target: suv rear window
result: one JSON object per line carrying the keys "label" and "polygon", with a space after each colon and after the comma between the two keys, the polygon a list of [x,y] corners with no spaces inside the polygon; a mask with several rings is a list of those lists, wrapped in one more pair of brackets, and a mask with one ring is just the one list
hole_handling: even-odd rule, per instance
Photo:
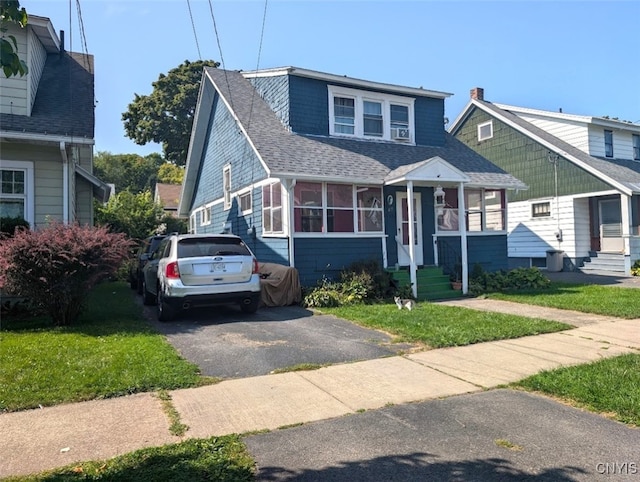
{"label": "suv rear window", "polygon": [[188,238],[179,241],[177,253],[178,258],[185,258],[205,256],[214,256],[235,255],[250,256],[251,254],[245,244],[240,239],[226,238]]}

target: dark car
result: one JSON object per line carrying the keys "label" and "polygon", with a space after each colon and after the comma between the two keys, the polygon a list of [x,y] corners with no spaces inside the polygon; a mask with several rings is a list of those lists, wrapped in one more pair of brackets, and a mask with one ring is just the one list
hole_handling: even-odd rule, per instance
{"label": "dark car", "polygon": [[130,267],[129,274],[129,280],[131,288],[137,290],[138,294],[142,294],[142,270],[147,263],[152,252],[158,247],[160,243],[166,236],[162,235],[154,235],[156,236],[151,236],[144,239],[137,252],[134,260]]}

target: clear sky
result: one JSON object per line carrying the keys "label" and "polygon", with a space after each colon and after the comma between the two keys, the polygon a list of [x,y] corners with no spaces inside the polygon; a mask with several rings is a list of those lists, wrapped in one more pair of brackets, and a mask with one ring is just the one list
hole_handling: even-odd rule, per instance
{"label": "clear sky", "polygon": [[[162,152],[159,145],[139,146],[125,136],[121,118],[135,94],[146,95],[152,92],[152,82],[186,60],[211,59],[222,63],[221,67],[238,70],[292,66],[369,80],[453,93],[446,101],[446,116],[453,122],[468,101],[470,88],[483,87],[487,101],[582,115],[609,116],[640,123],[640,0],[619,1],[409,1],[369,1],[241,0],[226,1],[200,0],[20,0],[29,13],[50,18],[56,31],[64,30],[67,50],[82,51],[86,40],[87,51],[95,56],[96,121],[96,151],[109,151],[114,154]],[[197,44],[190,16],[189,5],[195,25]],[[81,8],[81,23],[78,15],[77,2]],[[84,26],[84,40],[79,25]]]}

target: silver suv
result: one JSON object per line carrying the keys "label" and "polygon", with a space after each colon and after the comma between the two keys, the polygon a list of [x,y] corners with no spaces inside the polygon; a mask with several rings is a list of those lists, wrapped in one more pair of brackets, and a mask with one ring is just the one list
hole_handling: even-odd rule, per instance
{"label": "silver suv", "polygon": [[168,321],[174,318],[179,312],[190,308],[231,303],[238,303],[244,313],[255,313],[260,303],[260,279],[257,260],[251,251],[239,237],[234,235],[206,235],[171,235],[165,238],[151,255],[143,270],[143,300],[146,305],[157,304],[157,316],[160,321]]}

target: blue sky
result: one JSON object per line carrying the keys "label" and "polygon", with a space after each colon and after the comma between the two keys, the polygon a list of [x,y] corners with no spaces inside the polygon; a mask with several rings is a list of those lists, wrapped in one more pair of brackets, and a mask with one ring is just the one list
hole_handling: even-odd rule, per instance
{"label": "blue sky", "polygon": [[[470,88],[483,87],[487,101],[582,115],[609,116],[640,123],[640,1],[452,1],[336,1],[268,0],[265,13],[265,1],[163,0],[80,0],[87,51],[95,56],[96,112],[96,151],[109,151],[115,154],[162,152],[159,145],[139,146],[125,136],[121,117],[136,94],[150,94],[153,80],[185,61],[200,59],[189,12],[190,4],[202,59],[223,60],[225,68],[233,70],[293,66],[364,79],[454,93],[446,102],[446,115],[452,122],[468,102]],[[66,48],[82,52],[83,43],[75,0],[20,0],[29,13],[50,18],[56,31],[65,30]],[[263,18],[265,31],[260,49]],[[218,31],[216,40],[213,17]]]}

